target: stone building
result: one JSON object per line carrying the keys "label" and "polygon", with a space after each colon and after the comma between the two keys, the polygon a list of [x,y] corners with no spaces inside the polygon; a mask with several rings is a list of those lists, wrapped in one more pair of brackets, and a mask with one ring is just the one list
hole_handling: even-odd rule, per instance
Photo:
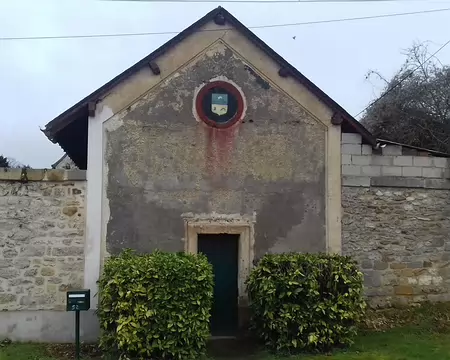
{"label": "stone building", "polygon": [[73,169],[77,169],[77,167],[67,154],[65,154],[60,158],[55,162],[55,163],[51,165],[52,169],[68,169],[66,170]]}
{"label": "stone building", "polygon": [[[0,238],[3,242],[0,303],[8,310],[7,315],[0,312],[0,333],[21,340],[40,339],[59,341],[71,338],[69,316],[62,311],[67,288],[90,288],[93,296],[104,259],[128,247],[145,253],[154,250],[202,252],[212,261],[216,274],[214,334],[232,336],[247,319],[247,298],[244,284],[254,261],[268,252],[334,252],[352,255],[359,261],[365,274],[366,293],[374,307],[424,300],[448,300],[450,296],[450,185],[447,155],[376,139],[356,120],[220,6],[133,66],[47,124],[45,134],[54,142],[59,144],[81,170],[19,171],[0,174],[0,200],[8,206],[0,209]],[[95,316],[85,313],[85,338],[95,338]],[[44,220],[32,211],[45,205]],[[26,332],[31,326],[41,329],[39,335]],[[4,224],[14,218],[22,229]]]}

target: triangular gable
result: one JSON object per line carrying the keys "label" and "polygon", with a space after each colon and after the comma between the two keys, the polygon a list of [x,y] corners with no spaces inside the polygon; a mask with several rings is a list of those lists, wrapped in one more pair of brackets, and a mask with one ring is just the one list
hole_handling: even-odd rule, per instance
{"label": "triangular gable", "polygon": [[219,6],[210,12],[156,50],[119,75],[103,86],[92,93],[47,124],[43,131],[50,140],[59,144],[78,166],[83,169],[87,167],[87,140],[88,118],[91,108],[96,101],[104,96],[121,82],[144,67],[152,66],[152,62],[160,56],[211,21],[219,25],[230,25],[245,36],[249,40],[268,55],[280,66],[279,75],[283,77],[293,77],[298,81],[334,112],[333,123],[341,125],[343,132],[352,132],[361,134],[365,143],[375,146],[376,140],[363,126],[340,106],[308,79],[279,55],[225,9]]}

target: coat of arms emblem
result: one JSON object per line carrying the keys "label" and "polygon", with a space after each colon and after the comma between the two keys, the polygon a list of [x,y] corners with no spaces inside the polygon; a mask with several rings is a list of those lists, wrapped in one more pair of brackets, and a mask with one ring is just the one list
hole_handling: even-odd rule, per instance
{"label": "coat of arms emblem", "polygon": [[211,111],[216,114],[220,116],[226,114],[228,110],[228,94],[213,93],[212,95],[211,93]]}

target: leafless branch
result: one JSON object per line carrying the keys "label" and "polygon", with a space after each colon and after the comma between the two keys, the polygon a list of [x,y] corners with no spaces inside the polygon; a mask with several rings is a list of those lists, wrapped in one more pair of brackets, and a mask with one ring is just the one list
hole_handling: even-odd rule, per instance
{"label": "leafless branch", "polygon": [[366,80],[374,75],[385,82],[386,86],[379,100],[367,109],[362,121],[374,134],[375,136],[450,153],[450,67],[442,64],[437,58],[431,58],[428,49],[429,43],[415,43],[403,53],[407,57],[398,72],[389,80],[377,71],[369,71],[366,76]]}

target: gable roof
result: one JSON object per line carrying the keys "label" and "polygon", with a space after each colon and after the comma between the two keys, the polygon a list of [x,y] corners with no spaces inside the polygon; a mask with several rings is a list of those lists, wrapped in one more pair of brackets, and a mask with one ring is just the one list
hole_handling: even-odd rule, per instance
{"label": "gable roof", "polygon": [[51,165],[52,169],[62,168],[61,167],[61,163],[62,165],[63,169],[64,168],[66,167],[63,167],[68,165],[72,168],[76,167],[74,163],[67,154],[65,154],[60,158],[55,162],[55,163]]}
{"label": "gable roof", "polygon": [[56,162],[51,165],[52,169],[56,169],[61,162],[65,160],[67,156],[69,155],[65,154],[61,156]]}
{"label": "gable roof", "polygon": [[80,169],[87,169],[87,143],[88,121],[88,110],[89,104],[104,96],[113,88],[121,82],[160,56],[187,37],[194,33],[207,23],[214,20],[219,24],[229,24],[239,31],[254,44],[279,64],[284,76],[292,76],[314,94],[334,112],[336,121],[341,124],[343,132],[360,133],[364,142],[376,147],[376,140],[368,130],[339,105],[259,38],[225,9],[220,6],[205,15],[200,19],[150,54],[64,112],[48,123],[43,131],[46,136],[53,142],[59,144]]}

